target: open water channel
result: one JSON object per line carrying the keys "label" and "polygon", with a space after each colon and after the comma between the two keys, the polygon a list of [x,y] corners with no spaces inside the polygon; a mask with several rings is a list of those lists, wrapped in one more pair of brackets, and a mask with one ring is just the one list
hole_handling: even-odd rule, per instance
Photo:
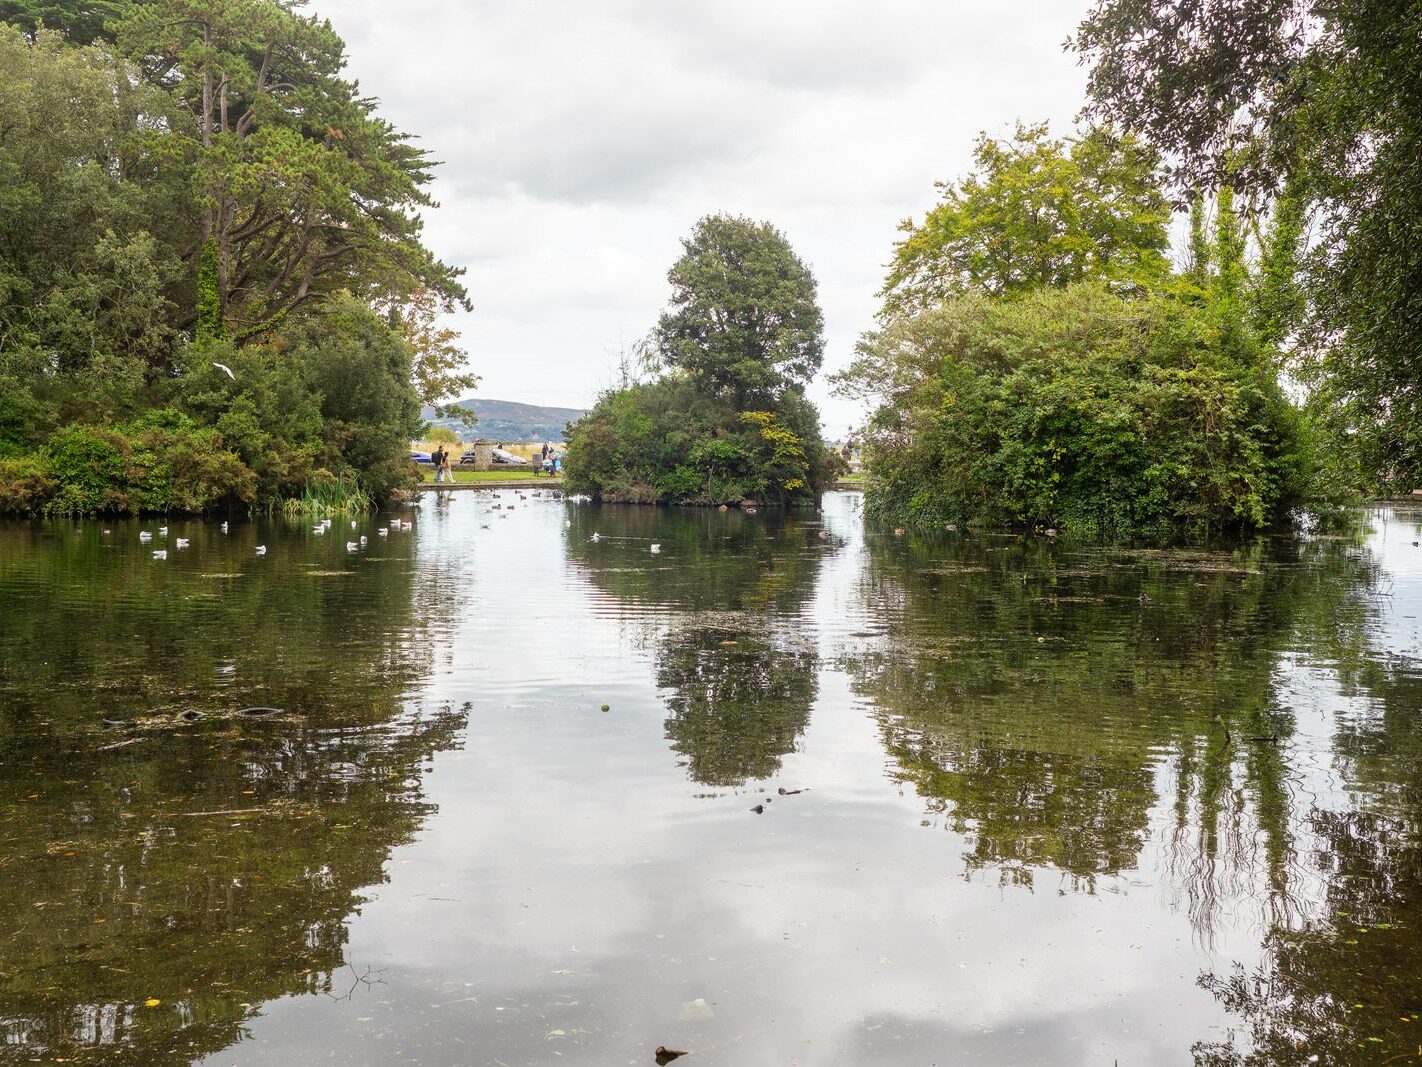
{"label": "open water channel", "polygon": [[1132,550],[1010,536],[898,537],[863,523],[858,494],[830,494],[821,515],[610,508],[507,491],[426,496],[388,536],[390,514],[314,532],[311,522],[242,523],[95,521],[0,525],[0,1064],[648,1064],[659,1045],[692,1053],[685,1065],[1422,1063],[1422,511],[1378,509],[1354,536],[1268,539],[1222,550]]}

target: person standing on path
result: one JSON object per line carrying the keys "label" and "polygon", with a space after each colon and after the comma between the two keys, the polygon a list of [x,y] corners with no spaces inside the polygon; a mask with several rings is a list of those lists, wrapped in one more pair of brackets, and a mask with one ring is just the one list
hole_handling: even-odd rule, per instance
{"label": "person standing on path", "polygon": [[445,468],[444,466],[446,455],[442,443],[431,456],[431,462],[434,469],[434,479],[437,484],[443,481]]}

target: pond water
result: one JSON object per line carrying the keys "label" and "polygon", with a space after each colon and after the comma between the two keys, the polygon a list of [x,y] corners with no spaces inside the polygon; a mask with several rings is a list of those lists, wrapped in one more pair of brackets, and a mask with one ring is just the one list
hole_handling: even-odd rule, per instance
{"label": "pond water", "polygon": [[1416,1063],[1422,1054],[1422,511],[1376,510],[1356,536],[1261,541],[1223,551],[1132,551],[1008,536],[897,537],[863,524],[858,494],[830,494],[820,516],[604,507],[506,492],[427,495],[388,536],[389,514],[333,523],[234,523],[95,521],[0,525],[0,1062],[108,1064],[645,1064],[665,1045],[708,1065]]}

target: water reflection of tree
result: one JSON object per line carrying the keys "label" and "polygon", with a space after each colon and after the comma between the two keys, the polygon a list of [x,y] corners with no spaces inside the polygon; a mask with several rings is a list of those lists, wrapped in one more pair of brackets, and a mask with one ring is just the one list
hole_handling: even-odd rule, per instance
{"label": "water reflection of tree", "polygon": [[[793,513],[776,512],[753,517],[732,511],[605,506],[574,509],[568,533],[568,556],[573,565],[653,633],[658,686],[667,691],[666,735],[694,781],[723,788],[774,775],[806,727],[817,693],[818,654],[799,616],[813,590],[823,555],[832,549],[817,537],[819,525]],[[659,556],[649,553],[650,543],[662,545]]]}
{"label": "water reflection of tree", "polygon": [[[931,545],[871,537],[864,593],[867,604],[892,603],[894,624],[876,649],[848,657],[857,686],[877,707],[884,741],[902,779],[915,785],[929,812],[969,839],[968,870],[995,870],[1006,881],[1030,885],[1039,870],[1059,870],[1079,889],[1136,865],[1149,834],[1164,770],[1173,776],[1175,825],[1167,843],[1180,892],[1203,939],[1225,900],[1254,901],[1261,889],[1272,918],[1294,911],[1288,869],[1297,861],[1288,823],[1292,804],[1281,745],[1244,742],[1245,736],[1288,736],[1293,719],[1274,697],[1274,673],[1282,653],[1314,639],[1322,618],[1348,610],[1350,590],[1367,577],[1357,560],[1319,544],[1256,544],[1225,553],[1103,551],[1062,554],[1038,540],[947,540]],[[1253,884],[1262,848],[1265,886]]]}
{"label": "water reflection of tree", "polygon": [[[410,839],[431,808],[422,796],[420,770],[433,753],[457,744],[465,715],[452,707],[416,716],[402,699],[422,677],[424,656],[413,611],[413,568],[399,564],[349,568],[346,578],[309,572],[345,567],[296,544],[273,543],[266,567],[251,566],[252,547],[237,529],[231,542],[204,546],[203,572],[241,574],[242,578],[202,579],[195,570],[145,568],[146,556],[40,546],[7,553],[0,594],[35,588],[64,611],[0,611],[0,704],[7,708],[0,786],[8,802],[0,815],[0,932],[0,1026],[13,1051],[90,1063],[185,1063],[232,1044],[263,1001],[286,995],[335,991],[346,971],[346,923],[365,887],[382,882],[390,848]],[[205,710],[205,720],[182,728],[156,721],[135,730],[100,731],[99,714],[121,717],[185,707]],[[297,718],[247,722],[228,714],[255,697],[303,713]],[[22,665],[54,647],[64,649],[64,667]]]}
{"label": "water reflection of tree", "polygon": [[1371,677],[1366,691],[1372,705],[1369,713],[1340,724],[1333,745],[1348,792],[1345,806],[1313,809],[1305,820],[1314,844],[1307,859],[1323,883],[1323,906],[1316,917],[1294,928],[1276,926],[1268,933],[1264,963],[1250,972],[1240,968],[1203,975],[1200,982],[1245,1023],[1241,1038],[1196,1045],[1196,1061],[1210,1067],[1311,1062],[1331,1064],[1422,1064],[1422,957],[1417,936],[1422,927],[1422,726],[1416,711],[1422,704],[1422,683],[1409,665],[1394,672]]}
{"label": "water reflection of tree", "polygon": [[673,629],[659,645],[656,670],[658,686],[668,690],[666,732],[674,750],[684,756],[691,779],[710,786],[736,786],[749,780],[770,778],[779,770],[782,757],[793,749],[805,729],[817,692],[815,647],[793,633],[749,632],[741,625],[702,623]]}

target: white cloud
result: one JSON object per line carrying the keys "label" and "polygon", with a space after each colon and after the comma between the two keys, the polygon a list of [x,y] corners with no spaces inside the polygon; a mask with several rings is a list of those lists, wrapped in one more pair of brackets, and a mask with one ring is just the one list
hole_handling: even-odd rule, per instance
{"label": "white cloud", "polygon": [[[693,222],[706,213],[725,210],[771,220],[815,269],[828,326],[827,372],[848,362],[857,336],[871,326],[878,288],[901,217],[920,214],[933,202],[933,181],[964,172],[977,131],[1003,132],[1018,118],[1068,126],[1080,105],[1084,74],[1061,46],[1086,6],[1041,0],[972,4],[898,0],[864,3],[744,0],[675,4],[621,0],[519,4],[318,0],[318,9],[348,41],[352,71],[391,119],[443,161],[433,192],[442,205],[427,220],[428,241],[444,259],[464,267],[476,311],[456,321],[482,380],[481,395],[585,407],[610,379],[613,351],[649,330],[667,297],[665,274]],[[840,434],[858,415],[818,381],[813,388],[830,434]]]}

